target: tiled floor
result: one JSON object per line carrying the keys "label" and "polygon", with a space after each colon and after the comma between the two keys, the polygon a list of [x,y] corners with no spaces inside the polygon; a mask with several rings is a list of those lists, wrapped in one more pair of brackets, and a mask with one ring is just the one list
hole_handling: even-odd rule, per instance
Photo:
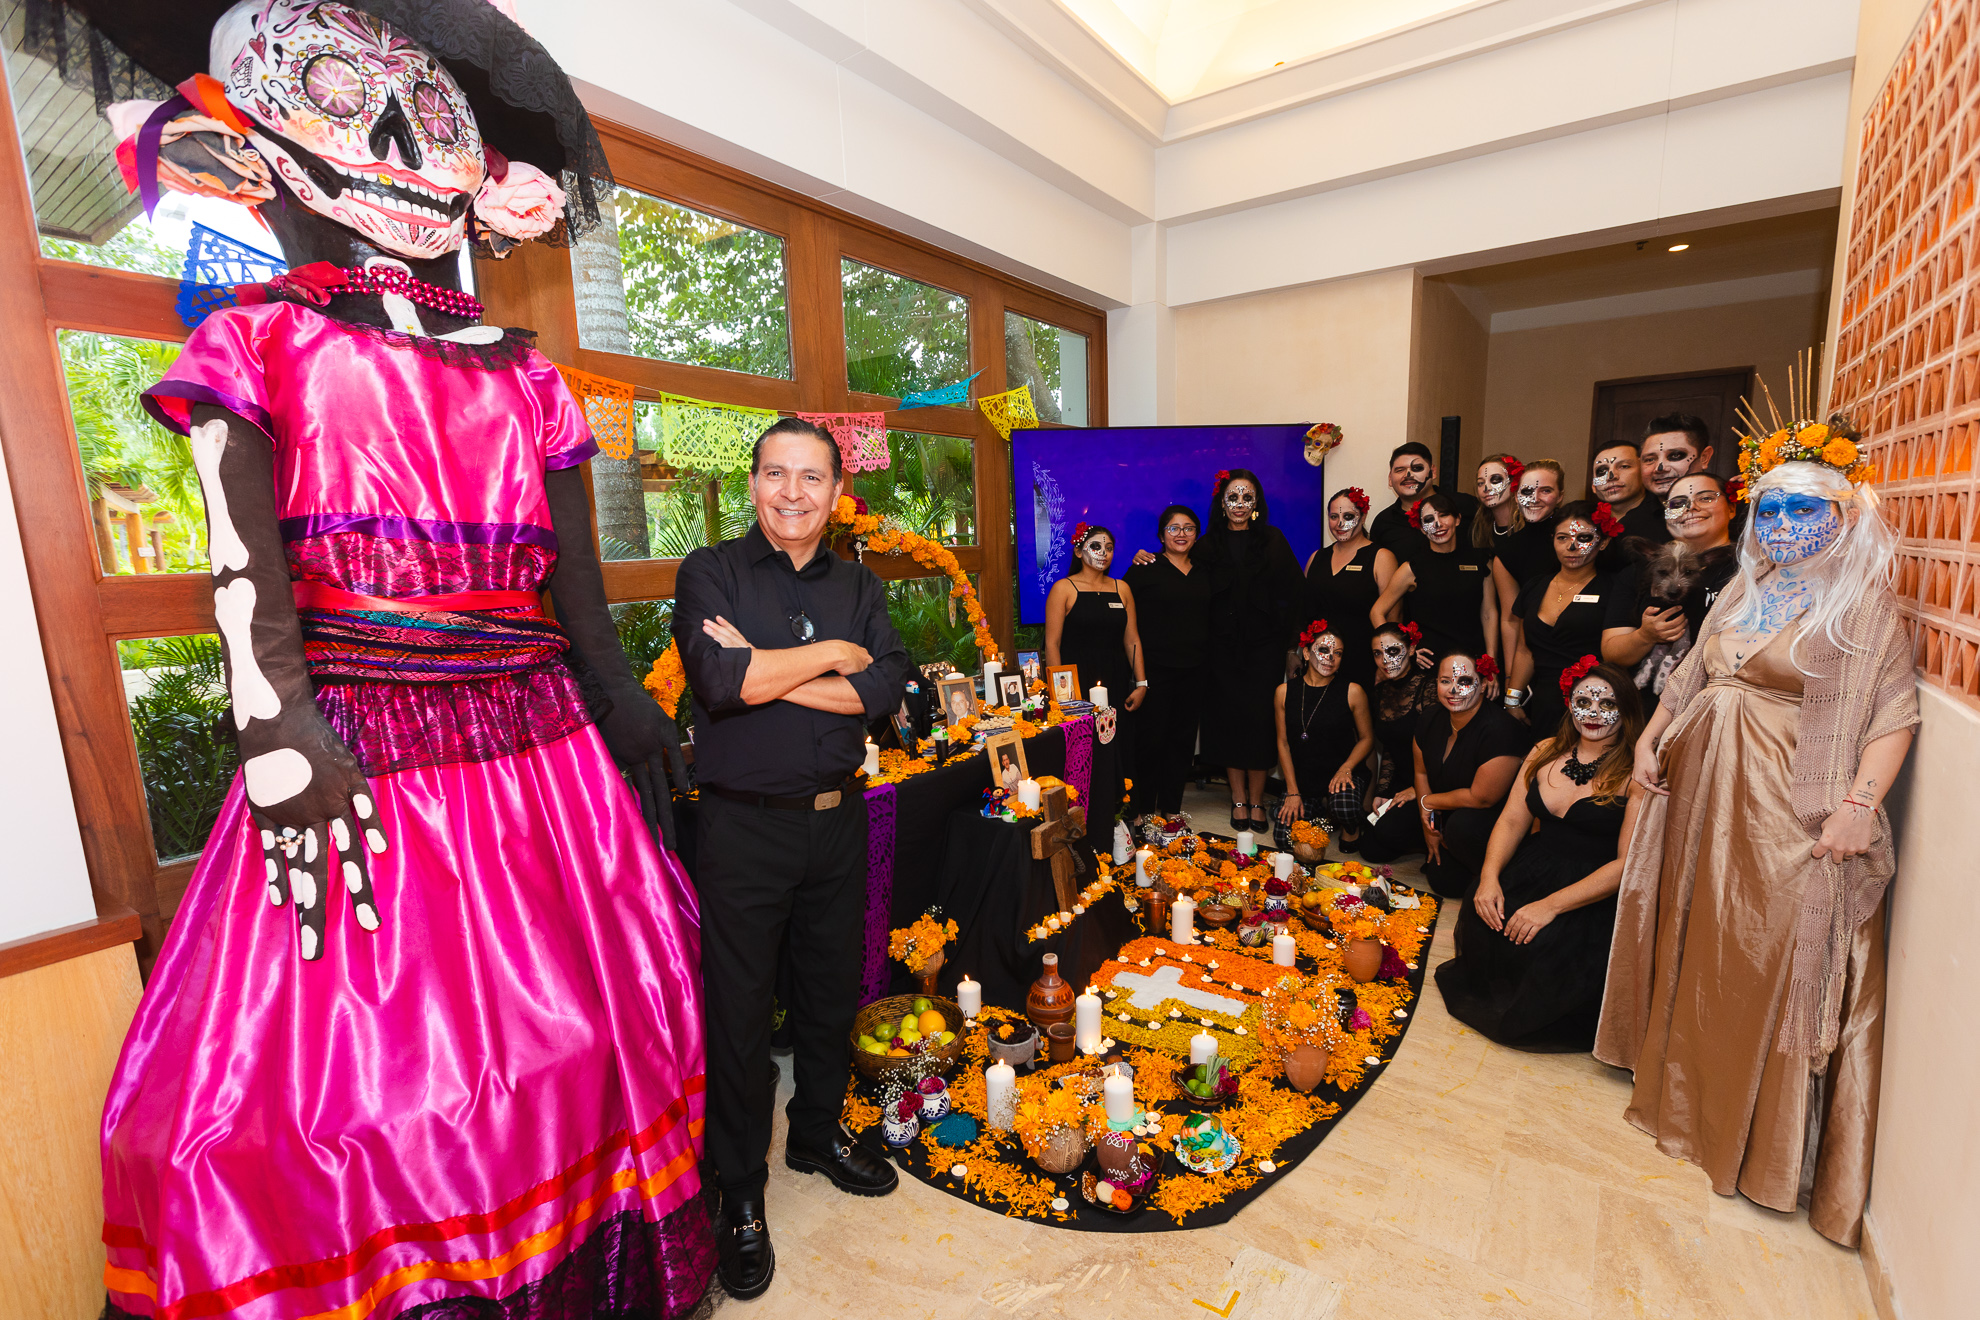
{"label": "tiled floor", "polygon": [[[880,1202],[843,1196],[822,1179],[789,1173],[774,1145],[767,1211],[779,1258],[771,1291],[747,1304],[716,1297],[703,1311],[742,1320],[937,1317],[971,1320],[1063,1316],[1094,1320],[1197,1316],[1226,1304],[1217,1287],[1242,1249],[1252,1247],[1343,1285],[1342,1320],[1412,1320],[1416,1317],[1655,1318],[1873,1320],[1873,1309],[1857,1254],[1829,1244],[1793,1217],[1714,1195],[1698,1169],[1664,1156],[1622,1117],[1629,1079],[1583,1055],[1527,1055],[1495,1046],[1450,1018],[1431,985],[1391,1067],[1316,1152],[1222,1229],[1122,1236],[1071,1232],[1006,1218],[911,1182]],[[1432,950],[1435,963],[1448,958],[1455,911],[1447,907]],[[1192,795],[1188,807],[1213,830],[1218,797]]]}

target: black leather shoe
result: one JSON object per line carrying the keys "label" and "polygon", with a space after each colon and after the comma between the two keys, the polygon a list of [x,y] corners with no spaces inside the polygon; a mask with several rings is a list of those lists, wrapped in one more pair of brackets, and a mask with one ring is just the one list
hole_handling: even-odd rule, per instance
{"label": "black leather shoe", "polygon": [[840,1130],[827,1148],[817,1149],[787,1137],[785,1161],[788,1167],[798,1172],[823,1174],[843,1191],[861,1196],[881,1196],[893,1192],[898,1185],[898,1175],[890,1164]]}
{"label": "black leather shoe", "polygon": [[775,1267],[775,1258],[766,1219],[763,1195],[760,1191],[736,1196],[725,1195],[717,1231],[719,1260],[717,1275],[724,1289],[735,1300],[749,1300],[761,1295],[771,1283]]}

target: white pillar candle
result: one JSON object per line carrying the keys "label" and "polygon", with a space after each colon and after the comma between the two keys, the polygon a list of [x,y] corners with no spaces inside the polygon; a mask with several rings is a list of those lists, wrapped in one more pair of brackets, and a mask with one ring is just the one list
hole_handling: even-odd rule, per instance
{"label": "white pillar candle", "polygon": [[1109,703],[1109,695],[1105,686],[1097,683],[1089,691],[1089,700],[1096,709],[1106,709]]}
{"label": "white pillar candle", "polygon": [[877,746],[870,738],[865,741],[865,754],[863,766],[864,773],[870,776],[879,774],[879,750]]}
{"label": "white pillar candle", "polygon": [[965,1017],[974,1018],[980,1014],[982,990],[981,985],[965,975],[955,988],[958,1005]]}
{"label": "white pillar candle", "polygon": [[1084,1053],[1097,1053],[1103,1036],[1102,1027],[1102,1017],[1103,1005],[1100,997],[1090,986],[1087,991],[1076,998],[1075,1035],[1077,1048]]}
{"label": "white pillar candle", "polygon": [[1126,1124],[1132,1122],[1135,1112],[1132,1081],[1126,1077],[1115,1074],[1104,1078],[1103,1091],[1106,1116],[1110,1123]]}
{"label": "white pillar candle", "polygon": [[1282,932],[1275,936],[1273,942],[1273,961],[1275,965],[1290,967],[1294,966],[1296,953],[1296,939],[1289,933]]}
{"label": "white pillar candle", "polygon": [[1041,800],[1041,787],[1035,779],[1021,779],[1017,789],[1019,802],[1028,809],[1036,810],[1040,808]]}
{"label": "white pillar candle", "polygon": [[999,661],[991,660],[983,664],[983,699],[986,706],[1000,705],[997,687],[997,678],[1001,674],[1003,667]]}
{"label": "white pillar candle", "polygon": [[1189,895],[1179,895],[1171,907],[1171,939],[1173,943],[1186,944],[1193,940],[1193,920],[1195,904]]}
{"label": "white pillar candle", "polygon": [[1255,836],[1250,830],[1240,830],[1236,837],[1236,846],[1239,853],[1246,856],[1254,855],[1256,851]]}
{"label": "white pillar candle", "polygon": [[1274,855],[1273,862],[1274,877],[1282,881],[1289,879],[1295,863],[1292,855],[1287,852],[1279,852]]}
{"label": "white pillar candle", "polygon": [[1135,853],[1136,884],[1140,887],[1151,887],[1154,881],[1153,863],[1154,855],[1152,849],[1142,848]]}
{"label": "white pillar candle", "polygon": [[1113,860],[1116,865],[1126,865],[1130,860],[1134,853],[1132,838],[1125,822],[1116,822],[1114,830],[1114,845]]}
{"label": "white pillar candle", "polygon": [[1016,1105],[1015,1070],[1011,1065],[1000,1061],[991,1065],[985,1072],[986,1094],[986,1116],[988,1124],[993,1130],[1008,1130],[1014,1122]]}
{"label": "white pillar candle", "polygon": [[1217,1040],[1206,1031],[1199,1031],[1190,1041],[1190,1059],[1192,1067],[1204,1064],[1217,1054]]}

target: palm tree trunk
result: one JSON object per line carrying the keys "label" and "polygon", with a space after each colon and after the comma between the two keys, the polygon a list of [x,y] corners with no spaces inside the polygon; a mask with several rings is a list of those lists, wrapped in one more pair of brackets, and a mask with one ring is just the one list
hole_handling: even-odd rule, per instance
{"label": "palm tree trunk", "polygon": [[[614,207],[608,203],[600,208],[601,223],[573,247],[574,290],[580,341],[588,349],[629,354],[631,350]],[[591,461],[593,495],[600,541],[610,538],[636,548],[636,558],[651,557],[647,512],[637,451],[623,460],[600,455]]]}

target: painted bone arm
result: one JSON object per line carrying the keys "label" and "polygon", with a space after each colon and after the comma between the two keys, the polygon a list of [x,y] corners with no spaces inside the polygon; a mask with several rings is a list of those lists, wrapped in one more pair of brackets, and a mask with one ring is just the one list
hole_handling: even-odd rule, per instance
{"label": "painted bone arm", "polygon": [[348,891],[356,921],[368,932],[380,924],[366,854],[384,852],[387,843],[371,790],[355,758],[324,720],[314,701],[274,498],[273,443],[258,427],[230,411],[204,404],[193,407],[189,438],[206,505],[214,601],[246,793],[263,850],[270,903],[295,902],[302,956],[311,962],[323,956],[327,883],[342,882]]}

